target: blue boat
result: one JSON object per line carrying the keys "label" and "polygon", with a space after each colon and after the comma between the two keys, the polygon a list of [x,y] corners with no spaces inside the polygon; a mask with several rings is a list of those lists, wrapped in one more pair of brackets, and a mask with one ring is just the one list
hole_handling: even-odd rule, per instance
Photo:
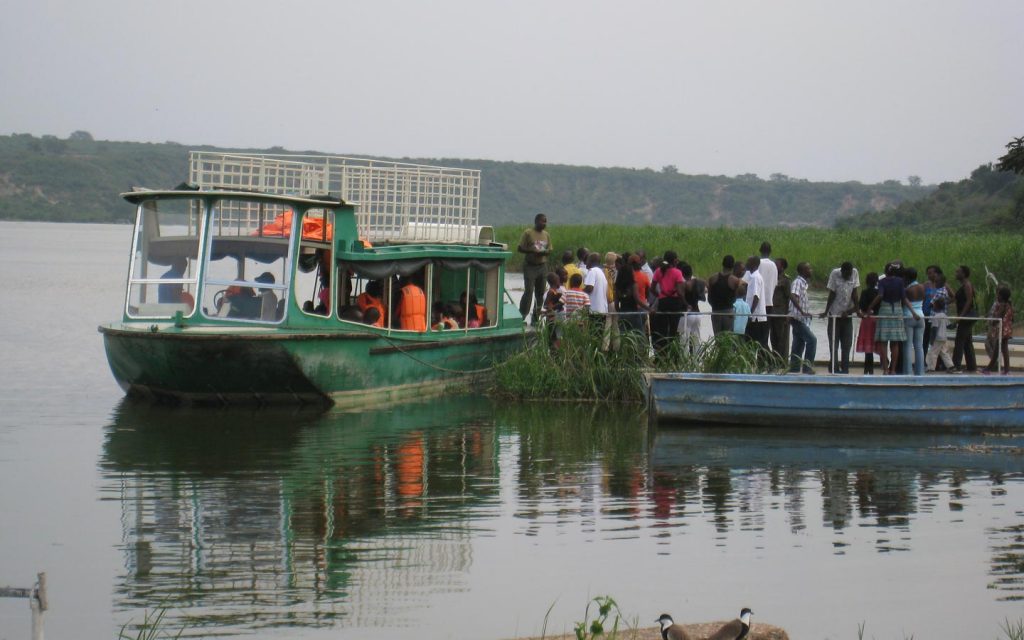
{"label": "blue boat", "polygon": [[785,426],[891,427],[1024,428],[1024,376],[968,376],[964,375],[908,376],[861,376],[668,373],[648,375],[648,402],[651,414],[656,420],[692,423],[770,426]]}

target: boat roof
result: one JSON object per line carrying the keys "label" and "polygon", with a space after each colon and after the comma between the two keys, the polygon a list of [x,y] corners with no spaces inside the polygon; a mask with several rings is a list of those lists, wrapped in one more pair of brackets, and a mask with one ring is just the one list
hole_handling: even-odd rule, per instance
{"label": "boat roof", "polygon": [[454,259],[491,259],[496,260],[509,258],[512,254],[508,252],[506,246],[501,244],[479,245],[457,244],[397,244],[391,245],[386,244],[350,251],[339,251],[336,258],[341,261],[364,262],[388,261],[402,259],[444,257]]}
{"label": "boat roof", "polygon": [[257,191],[212,189],[206,190],[184,187],[179,188],[158,190],[139,188],[121,194],[122,198],[133,204],[137,204],[154,199],[190,199],[198,197],[215,197],[221,199],[230,199],[277,203],[294,206],[301,208],[322,207],[338,208],[349,204],[340,198],[329,195],[319,196],[299,196],[271,194]]}

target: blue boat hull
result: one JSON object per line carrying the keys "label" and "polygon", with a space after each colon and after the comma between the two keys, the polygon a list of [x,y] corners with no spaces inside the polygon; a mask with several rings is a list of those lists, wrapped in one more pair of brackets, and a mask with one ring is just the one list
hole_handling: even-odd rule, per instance
{"label": "blue boat hull", "polygon": [[940,376],[825,376],[702,374],[650,374],[648,384],[650,413],[658,420],[700,423],[746,424],[763,426],[798,425],[850,427],[862,426],[996,428],[1024,428],[1024,377]]}

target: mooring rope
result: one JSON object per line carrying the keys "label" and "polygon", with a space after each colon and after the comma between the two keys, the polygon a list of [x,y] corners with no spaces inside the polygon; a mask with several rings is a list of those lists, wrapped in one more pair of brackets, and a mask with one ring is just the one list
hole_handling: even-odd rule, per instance
{"label": "mooring rope", "polygon": [[393,346],[399,352],[413,360],[429,368],[439,371],[448,373],[471,374],[479,374],[488,372],[494,370],[494,364],[484,369],[464,370],[452,369],[433,364],[420,359],[403,349],[401,345],[385,335],[371,334],[377,337],[382,338]]}

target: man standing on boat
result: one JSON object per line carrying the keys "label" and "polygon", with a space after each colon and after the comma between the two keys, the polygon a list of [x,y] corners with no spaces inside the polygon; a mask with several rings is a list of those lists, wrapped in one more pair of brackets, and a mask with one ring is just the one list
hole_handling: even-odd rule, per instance
{"label": "man standing on boat", "polygon": [[830,351],[830,365],[831,373],[849,374],[849,361],[853,338],[853,323],[852,314],[856,312],[858,305],[859,271],[847,260],[839,267],[832,270],[826,284],[829,294],[825,311],[821,314],[821,318],[828,318],[827,332]]}
{"label": "man standing on boat", "polygon": [[535,216],[534,227],[524,230],[517,251],[526,255],[523,268],[524,284],[524,292],[519,305],[520,312],[524,319],[530,314],[532,305],[534,309],[532,319],[536,323],[539,312],[542,307],[547,271],[547,257],[551,252],[551,244],[550,237],[546,229],[547,219],[545,214],[540,213]]}
{"label": "man standing on boat", "polygon": [[788,307],[788,317],[792,330],[792,348],[790,358],[790,373],[814,374],[813,365],[816,353],[816,339],[809,326],[812,318],[807,291],[812,273],[812,268],[808,262],[801,262],[797,268],[798,276],[791,282]]}
{"label": "man standing on boat", "polygon": [[[747,273],[744,277],[747,283],[745,300],[752,311],[747,323],[745,334],[758,343],[768,351],[769,329],[766,307],[766,302],[771,298],[767,297],[764,279],[759,271],[761,260],[755,256],[751,256],[746,263]],[[773,287],[775,283],[773,279]]]}

